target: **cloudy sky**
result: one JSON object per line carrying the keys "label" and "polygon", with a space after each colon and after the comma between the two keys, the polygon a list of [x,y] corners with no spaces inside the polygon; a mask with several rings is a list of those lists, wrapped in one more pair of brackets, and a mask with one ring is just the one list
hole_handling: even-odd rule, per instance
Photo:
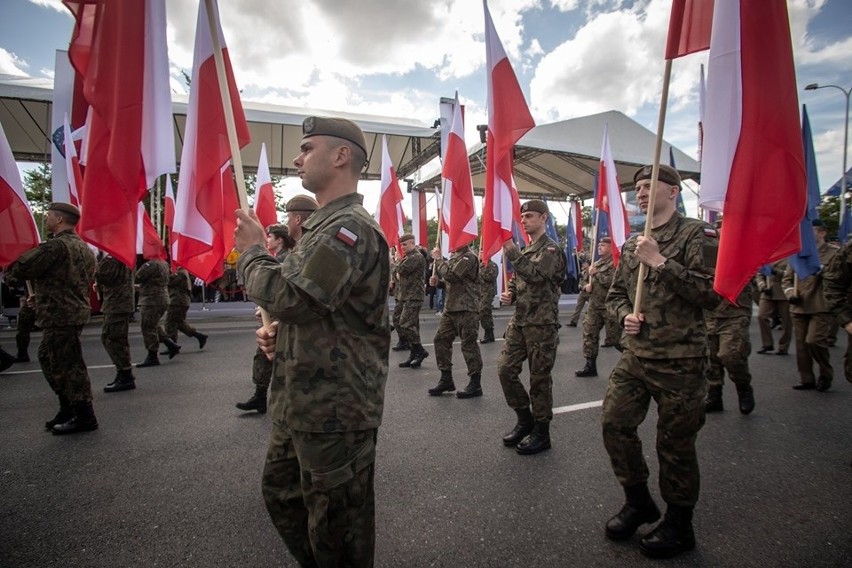
{"label": "cloudy sky", "polygon": [[[230,0],[221,2],[221,20],[243,99],[285,105],[419,119],[428,126],[438,117],[438,100],[458,92],[466,109],[469,146],[476,141],[475,126],[486,122],[483,17],[482,0],[312,0],[273,2],[266,0]],[[497,29],[538,124],[615,109],[623,112],[651,130],[656,129],[670,0],[490,0],[489,5]],[[804,86],[814,82],[852,87],[852,3],[847,0],[788,0],[801,104],[806,102],[814,131],[821,187],[826,188],[841,177],[844,99],[836,88],[805,93]],[[55,50],[67,48],[73,21],[59,0],[4,0],[4,16],[0,21],[0,73],[51,78]],[[675,60],[665,138],[691,155],[696,156],[699,66],[706,61],[706,52]],[[169,52],[175,92],[183,91],[180,70],[191,71],[198,0],[167,0]]]}

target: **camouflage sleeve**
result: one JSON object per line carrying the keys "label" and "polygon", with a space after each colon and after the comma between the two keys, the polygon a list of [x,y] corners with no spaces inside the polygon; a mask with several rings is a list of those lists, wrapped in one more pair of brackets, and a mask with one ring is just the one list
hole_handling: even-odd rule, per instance
{"label": "camouflage sleeve", "polygon": [[409,275],[422,273],[425,267],[425,261],[420,253],[415,251],[412,254],[406,255],[398,265],[397,273],[401,275]]}
{"label": "camouflage sleeve", "polygon": [[630,282],[631,278],[635,278],[635,276],[624,261],[626,251],[630,241],[628,241],[622,248],[622,252],[621,256],[622,260],[616,268],[612,283],[607,294],[606,301],[607,310],[610,316],[621,326],[625,317],[633,312],[633,304],[629,296]]}
{"label": "camouflage sleeve", "polygon": [[498,269],[497,264],[490,260],[486,265],[481,272],[481,280],[485,282],[490,282],[495,281],[499,273]]}
{"label": "camouflage sleeve", "polygon": [[852,286],[852,245],[846,245],[842,251],[834,256],[823,274],[823,291],[828,309],[835,314],[840,325],[844,326],[852,320],[852,305],[849,301],[850,286]]}
{"label": "camouflage sleeve", "polygon": [[559,248],[554,245],[546,245],[534,259],[522,254],[515,248],[506,253],[515,268],[517,274],[528,283],[553,281],[565,272],[564,257]]}
{"label": "camouflage sleeve", "polygon": [[785,295],[789,299],[794,293],[794,272],[789,264],[788,265],[785,270],[781,281],[783,290]]}
{"label": "camouflage sleeve", "polygon": [[37,247],[28,251],[21,255],[17,261],[10,266],[6,273],[8,277],[21,281],[41,278],[43,276],[49,274],[64,253],[64,247],[58,239],[51,239],[44,242]]}
{"label": "camouflage sleeve", "polygon": [[767,277],[763,274],[761,272],[757,272],[754,278],[754,282],[760,292],[767,288]]}
{"label": "camouflage sleeve", "polygon": [[[447,263],[446,266],[445,274],[441,274],[442,279],[452,283],[457,283],[475,280],[478,275],[478,261],[475,257],[465,254]],[[446,265],[442,264],[439,268],[439,272]]]}
{"label": "camouflage sleeve", "polygon": [[119,283],[126,278],[126,273],[127,267],[118,261],[107,260],[98,264],[96,272],[96,278],[99,285],[103,284],[108,286]]}
{"label": "camouflage sleeve", "polygon": [[670,258],[661,270],[651,269],[668,290],[680,296],[691,303],[696,304],[707,310],[715,309],[719,303],[721,297],[713,290],[713,277],[715,269],[718,246],[718,239],[714,236],[708,236],[701,225],[695,225],[685,237],[685,266]]}
{"label": "camouflage sleeve", "polygon": [[150,261],[145,263],[137,270],[135,280],[137,284],[145,284],[156,276],[156,266]]}

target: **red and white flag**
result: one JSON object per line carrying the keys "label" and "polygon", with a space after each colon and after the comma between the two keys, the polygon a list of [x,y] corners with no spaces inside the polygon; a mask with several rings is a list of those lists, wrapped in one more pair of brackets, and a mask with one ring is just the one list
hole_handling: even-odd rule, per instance
{"label": "red and white flag", "polygon": [[724,226],[721,232],[714,287],[719,294],[734,302],[744,286],[761,266],[797,252],[800,248],[799,226],[807,204],[805,166],[789,23],[786,0],[747,1],[743,0],[715,0],[713,35],[710,48],[702,161],[701,208],[723,212]]}
{"label": "red and white flag", "polygon": [[389,154],[386,135],[382,135],[382,144],[381,190],[376,219],[384,234],[389,246],[399,248],[400,243],[399,238],[403,233],[405,219],[402,204],[403,198],[397,177]]}
{"label": "red and white flag", "polygon": [[0,267],[6,267],[19,258],[26,251],[37,246],[40,241],[39,234],[23,187],[18,169],[12,151],[1,124],[0,125]]}
{"label": "red and white flag", "polygon": [[142,255],[146,260],[155,259],[165,259],[166,255],[164,246],[142,202],[139,202],[138,206],[137,225],[137,232],[136,253]]}
{"label": "red and white flag", "polygon": [[[224,259],[232,248],[225,250],[228,242],[233,242],[233,233],[227,234],[227,227],[235,225],[236,196],[233,187],[233,176],[228,169],[231,157],[222,102],[219,90],[207,12],[203,0],[199,4],[190,95],[176,205],[174,230],[179,233],[176,262],[204,281],[209,283],[222,276]],[[239,147],[245,146],[251,140],[221,28],[218,33],[224,61],[227,83],[233,109]],[[213,1],[214,8],[218,11],[217,3]],[[223,185],[223,167],[226,171]]]}
{"label": "red and white flag", "polygon": [[173,135],[165,28],[166,24],[164,0],[147,0],[136,2],[109,2],[105,0],[63,0],[76,19],[69,51],[71,62],[83,82],[83,94],[91,108],[91,118],[87,128],[85,171],[80,199],[82,216],[77,231],[84,239],[130,266],[135,266],[137,205],[156,176],[174,170]]}
{"label": "red and white flag", "polygon": [[426,208],[427,202],[425,192],[417,190],[411,190],[412,202],[412,232],[415,237],[415,241],[418,246],[428,246],[428,234],[427,213]]}
{"label": "red and white flag", "polygon": [[80,161],[77,154],[75,144],[72,137],[72,133],[67,113],[64,117],[63,134],[65,160],[65,175],[68,185],[68,202],[76,206],[80,207],[81,203],[80,196],[80,191],[83,187],[83,180],[80,165]]}
{"label": "red and white flag", "polygon": [[608,123],[605,127],[599,169],[599,187],[596,206],[599,211],[607,215],[611,239],[613,262],[618,267],[621,249],[629,234],[630,229],[626,210],[624,205],[608,135]]}
{"label": "red and white flag", "polygon": [[69,192],[69,184],[66,172],[64,140],[64,122],[67,114],[72,132],[77,128],[81,130],[85,123],[88,106],[82,91],[82,81],[76,73],[70,62],[68,52],[64,50],[56,50],[51,115],[51,136],[53,143],[51,147],[51,182],[53,201],[71,203]]}
{"label": "red and white flag", "polygon": [[705,50],[710,47],[714,0],[673,0],[670,18],[665,55],[665,59],[673,59],[696,52]]}
{"label": "red and white flag", "polygon": [[173,230],[175,214],[175,198],[171,176],[167,174],[166,179],[166,188],[164,198],[164,224],[168,238],[169,246],[169,256],[172,267],[176,266],[175,262],[177,251],[177,242],[179,235]]}
{"label": "red and white flag", "polygon": [[267,158],[265,143],[263,143],[261,148],[256,181],[256,193],[254,205],[254,210],[264,228],[277,223],[277,210],[275,202],[275,196]]}
{"label": "red and white flag", "polygon": [[450,251],[454,251],[476,239],[478,233],[474,205],[474,197],[470,167],[464,136],[464,124],[462,116],[462,108],[456,91],[453,113],[442,169],[442,177],[444,181],[443,210],[443,219],[448,231],[449,239],[448,246]]}
{"label": "red and white flag", "polygon": [[571,210],[570,214],[572,218],[576,234],[576,251],[581,252],[584,246],[583,231],[583,219],[580,201],[572,201]]}
{"label": "red and white flag", "polygon": [[512,238],[512,224],[520,220],[520,204],[513,176],[513,149],[518,140],[535,125],[522,91],[494,26],[486,1],[483,0],[485,20],[485,34],[488,86],[488,122],[486,160],[486,185],[482,218],[482,259],[491,258],[502,246],[504,242]]}

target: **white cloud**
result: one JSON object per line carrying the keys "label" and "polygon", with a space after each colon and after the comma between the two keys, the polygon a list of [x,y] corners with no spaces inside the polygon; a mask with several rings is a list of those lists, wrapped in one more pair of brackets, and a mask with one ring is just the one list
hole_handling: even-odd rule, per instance
{"label": "white cloud", "polygon": [[28,0],[33,4],[39,6],[48,8],[71,15],[69,10],[63,5],[61,0]]}
{"label": "white cloud", "polygon": [[27,76],[28,74],[26,70],[29,66],[29,65],[15,54],[0,47],[0,74]]}

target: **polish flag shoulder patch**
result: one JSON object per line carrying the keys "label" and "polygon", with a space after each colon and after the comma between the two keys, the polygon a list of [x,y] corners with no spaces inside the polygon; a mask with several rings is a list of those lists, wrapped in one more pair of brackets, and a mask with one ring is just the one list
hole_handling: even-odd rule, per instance
{"label": "polish flag shoulder patch", "polygon": [[351,247],[355,245],[358,239],[357,235],[345,227],[341,227],[337,233],[336,238]]}

